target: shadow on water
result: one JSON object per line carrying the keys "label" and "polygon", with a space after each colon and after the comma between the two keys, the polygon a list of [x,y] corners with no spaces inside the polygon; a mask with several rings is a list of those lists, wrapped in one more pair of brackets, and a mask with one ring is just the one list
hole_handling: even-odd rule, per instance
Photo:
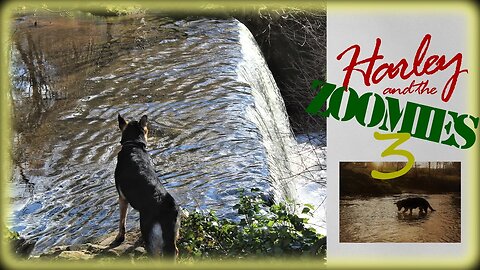
{"label": "shadow on water", "polygon": [[421,222],[428,219],[429,217],[426,212],[420,212],[416,214],[413,214],[400,212],[396,214],[399,221],[409,222],[416,221]]}
{"label": "shadow on water", "polygon": [[[265,86],[270,77],[262,60],[256,66],[244,64],[247,53],[259,49],[241,42],[243,29],[236,20],[195,19],[177,20],[154,16],[113,18],[84,17],[72,18],[37,15],[35,27],[31,16],[18,17],[13,24],[11,72],[14,121],[13,153],[14,165],[11,203],[13,207],[12,228],[28,238],[38,240],[34,254],[54,245],[84,242],[115,230],[118,217],[113,175],[120,138],[116,117],[119,112],[128,119],[136,119],[146,113],[150,120],[148,149],[160,179],[184,208],[216,211],[223,217],[236,218],[231,209],[238,199],[240,188],[259,188],[268,195],[291,197],[295,190],[290,183],[299,176],[297,167],[305,165],[298,157],[304,149],[321,149],[314,154],[322,162],[308,165],[318,171],[312,176],[316,181],[307,181],[303,178],[302,189],[317,194],[312,198],[317,201],[324,200],[325,149],[307,144],[301,137],[297,143],[292,137],[277,90]],[[132,210],[126,228],[137,227],[138,214]],[[298,153],[292,156],[292,147],[297,147]],[[258,54],[248,56],[258,60]],[[275,108],[283,112],[279,115]]]}

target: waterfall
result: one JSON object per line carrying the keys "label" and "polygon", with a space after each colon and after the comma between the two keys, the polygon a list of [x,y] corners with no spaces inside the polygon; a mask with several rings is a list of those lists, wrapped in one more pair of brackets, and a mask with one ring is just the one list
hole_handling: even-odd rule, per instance
{"label": "waterfall", "polygon": [[254,122],[262,135],[262,140],[266,151],[273,188],[276,200],[290,201],[294,203],[308,203],[314,205],[317,209],[313,223],[319,227],[321,233],[325,233],[325,202],[326,191],[325,186],[311,182],[312,178],[318,180],[326,178],[326,171],[320,169],[312,174],[310,168],[321,165],[317,162],[325,163],[325,159],[319,158],[319,154],[325,155],[326,147],[316,148],[308,143],[296,140],[291,129],[284,103],[279,90],[263,56],[253,36],[246,26],[239,22],[239,30],[241,49],[244,58],[238,65],[237,73],[240,81],[248,84],[252,90],[251,94],[254,98],[254,106],[250,106],[247,110],[248,119]]}
{"label": "waterfall", "polygon": [[292,170],[289,155],[293,151],[294,140],[286,112],[284,103],[279,90],[263,56],[253,36],[246,26],[239,22],[239,30],[241,49],[243,57],[242,61],[238,64],[238,71],[239,81],[246,83],[251,87],[251,94],[254,98],[254,106],[247,107],[247,115],[250,120],[254,122],[262,135],[262,141],[266,151],[268,163],[275,192],[275,197],[285,200],[288,199],[294,199],[296,196],[288,178],[291,174]]}

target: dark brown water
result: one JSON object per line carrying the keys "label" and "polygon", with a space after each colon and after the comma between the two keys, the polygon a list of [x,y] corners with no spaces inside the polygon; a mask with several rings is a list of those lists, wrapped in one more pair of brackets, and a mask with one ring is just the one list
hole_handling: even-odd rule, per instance
{"label": "dark brown water", "polygon": [[[235,219],[231,206],[237,202],[240,188],[260,188],[263,193],[278,200],[301,197],[296,193],[301,192],[305,202],[320,206],[324,199],[325,165],[325,140],[313,144],[305,137],[293,138],[283,104],[273,79],[249,31],[235,20],[196,19],[176,20],[151,15],[108,19],[93,17],[68,18],[37,15],[16,18],[12,27],[12,94],[14,109],[13,170],[11,199],[12,207],[11,228],[24,236],[38,241],[34,253],[57,244],[81,243],[115,230],[118,219],[117,199],[113,176],[120,138],[116,117],[118,112],[128,119],[137,119],[145,113],[150,118],[148,148],[160,179],[182,206],[188,209],[215,210],[222,216]],[[126,229],[138,226],[138,213],[130,211]],[[324,209],[319,207],[315,224],[323,224]]]}
{"label": "dark brown water", "polygon": [[398,212],[395,202],[408,195],[367,198],[357,198],[353,197],[345,198],[340,200],[340,242],[354,242],[359,243],[382,242],[410,242],[415,243],[460,242],[461,238],[461,228],[460,197],[460,193],[453,193],[449,194],[433,194],[424,196],[436,211],[431,212],[429,209],[427,214],[418,214],[418,208],[413,210],[411,216],[408,210],[406,213]]}

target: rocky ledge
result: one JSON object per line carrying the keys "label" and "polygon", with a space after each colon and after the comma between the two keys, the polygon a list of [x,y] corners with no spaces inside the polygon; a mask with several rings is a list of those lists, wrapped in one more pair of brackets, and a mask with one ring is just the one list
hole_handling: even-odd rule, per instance
{"label": "rocky ledge", "polygon": [[45,252],[37,256],[31,256],[30,259],[43,258],[67,260],[85,260],[103,258],[112,258],[123,257],[139,259],[147,258],[147,252],[143,246],[143,242],[140,231],[131,231],[126,233],[126,236],[124,242],[118,245],[112,245],[116,235],[116,231],[91,243],[80,244],[76,245],[56,246]]}

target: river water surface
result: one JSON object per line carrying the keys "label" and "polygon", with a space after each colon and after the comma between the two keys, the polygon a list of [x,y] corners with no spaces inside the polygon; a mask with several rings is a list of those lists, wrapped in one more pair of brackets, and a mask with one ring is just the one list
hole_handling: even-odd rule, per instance
{"label": "river water surface", "polygon": [[[117,195],[114,186],[113,174],[120,145],[120,134],[116,118],[119,112],[128,120],[139,119],[144,113],[150,118],[148,148],[159,177],[166,187],[185,209],[216,210],[221,217],[237,218],[231,208],[238,200],[240,188],[259,188],[267,196],[272,196],[279,201],[293,198],[297,202],[314,204],[317,209],[313,222],[324,234],[325,164],[325,137],[293,136],[279,91],[250,32],[235,19],[189,19],[182,20],[150,15],[108,19],[89,16],[77,18],[37,15],[16,17],[12,25],[11,71],[14,118],[13,145],[12,207],[11,228],[27,238],[38,241],[33,254],[55,245],[81,243],[114,231],[118,220]],[[138,212],[130,211],[126,228],[138,227]]]}
{"label": "river water surface", "polygon": [[436,211],[431,212],[429,209],[426,214],[418,214],[418,208],[413,210],[411,215],[407,212],[399,211],[394,203],[404,197],[408,197],[409,193],[399,196],[373,197],[371,198],[361,197],[345,197],[340,200],[340,242],[354,242],[359,243],[382,242],[436,243],[437,242],[450,242],[459,243],[461,239],[461,230],[460,193],[451,193],[449,194],[432,194],[424,196]]}

